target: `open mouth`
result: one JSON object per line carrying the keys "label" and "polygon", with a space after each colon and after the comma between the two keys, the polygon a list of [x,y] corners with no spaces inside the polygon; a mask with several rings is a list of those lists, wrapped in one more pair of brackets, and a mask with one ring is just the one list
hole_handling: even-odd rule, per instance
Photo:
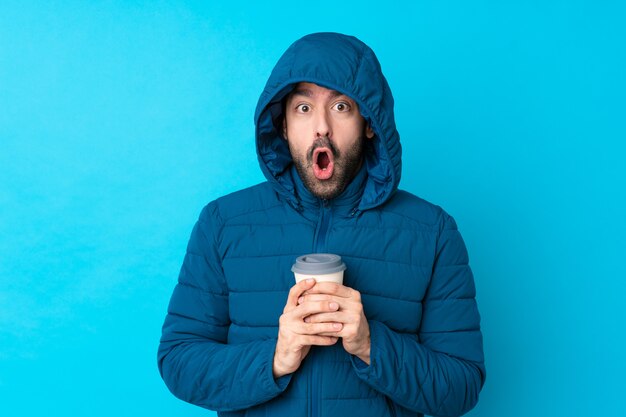
{"label": "open mouth", "polygon": [[334,158],[333,154],[329,148],[325,147],[320,147],[314,150],[313,157],[313,170],[314,174],[317,179],[324,180],[329,179],[333,175],[334,165]]}

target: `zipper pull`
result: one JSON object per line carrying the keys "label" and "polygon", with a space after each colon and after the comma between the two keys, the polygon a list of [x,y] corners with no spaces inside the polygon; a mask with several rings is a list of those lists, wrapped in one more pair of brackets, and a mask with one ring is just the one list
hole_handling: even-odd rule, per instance
{"label": "zipper pull", "polygon": [[351,216],[349,217],[353,217],[359,213],[358,207],[355,208],[351,211],[349,215]]}

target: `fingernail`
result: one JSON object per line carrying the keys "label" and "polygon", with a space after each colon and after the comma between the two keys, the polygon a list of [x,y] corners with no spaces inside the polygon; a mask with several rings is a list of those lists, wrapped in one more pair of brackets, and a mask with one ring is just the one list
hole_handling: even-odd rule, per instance
{"label": "fingernail", "polygon": [[304,299],[304,297],[300,297],[298,300],[298,301],[300,304],[303,303]]}
{"label": "fingernail", "polygon": [[303,320],[307,323],[311,322],[310,321],[310,318],[308,317],[307,317]]}
{"label": "fingernail", "polygon": [[333,326],[334,328],[338,329],[342,327],[342,324],[340,323],[334,323]]}
{"label": "fingernail", "polygon": [[334,302],[331,302],[330,305],[329,305],[331,309],[336,309],[338,308],[338,304]]}
{"label": "fingernail", "polygon": [[315,279],[311,278],[307,279],[306,278],[306,283],[309,284],[315,282]]}

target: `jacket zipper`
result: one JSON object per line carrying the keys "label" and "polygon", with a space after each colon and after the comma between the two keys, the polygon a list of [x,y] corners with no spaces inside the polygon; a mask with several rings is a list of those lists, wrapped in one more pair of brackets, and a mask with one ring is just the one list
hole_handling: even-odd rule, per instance
{"label": "jacket zipper", "polygon": [[330,209],[330,205],[328,200],[321,200],[320,218],[318,222],[317,232],[315,237],[314,246],[314,250],[316,253],[325,252],[326,250],[326,246],[325,244],[332,213]]}
{"label": "jacket zipper", "polygon": [[[311,369],[311,379],[310,384],[311,388],[310,409],[310,417],[316,417],[319,415],[318,404],[318,397],[319,395],[317,386],[318,382],[316,367],[312,366]],[[312,346],[312,349],[316,347]]]}
{"label": "jacket zipper", "polygon": [[[321,202],[320,218],[319,219],[313,246],[315,253],[326,252],[326,238],[332,216],[330,205],[328,200],[323,199]],[[319,387],[321,383],[319,376],[319,371],[316,370],[316,367],[312,367],[310,384],[311,389],[310,408],[310,417],[317,417],[319,414]]]}

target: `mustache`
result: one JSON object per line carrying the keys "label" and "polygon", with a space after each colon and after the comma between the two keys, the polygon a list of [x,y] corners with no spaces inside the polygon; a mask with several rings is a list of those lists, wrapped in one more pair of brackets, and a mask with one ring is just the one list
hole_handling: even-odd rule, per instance
{"label": "mustache", "polygon": [[311,164],[313,161],[313,155],[316,149],[322,147],[329,148],[335,159],[339,158],[340,154],[339,150],[336,148],[328,136],[324,136],[316,139],[313,143],[309,149],[307,153],[307,162]]}

